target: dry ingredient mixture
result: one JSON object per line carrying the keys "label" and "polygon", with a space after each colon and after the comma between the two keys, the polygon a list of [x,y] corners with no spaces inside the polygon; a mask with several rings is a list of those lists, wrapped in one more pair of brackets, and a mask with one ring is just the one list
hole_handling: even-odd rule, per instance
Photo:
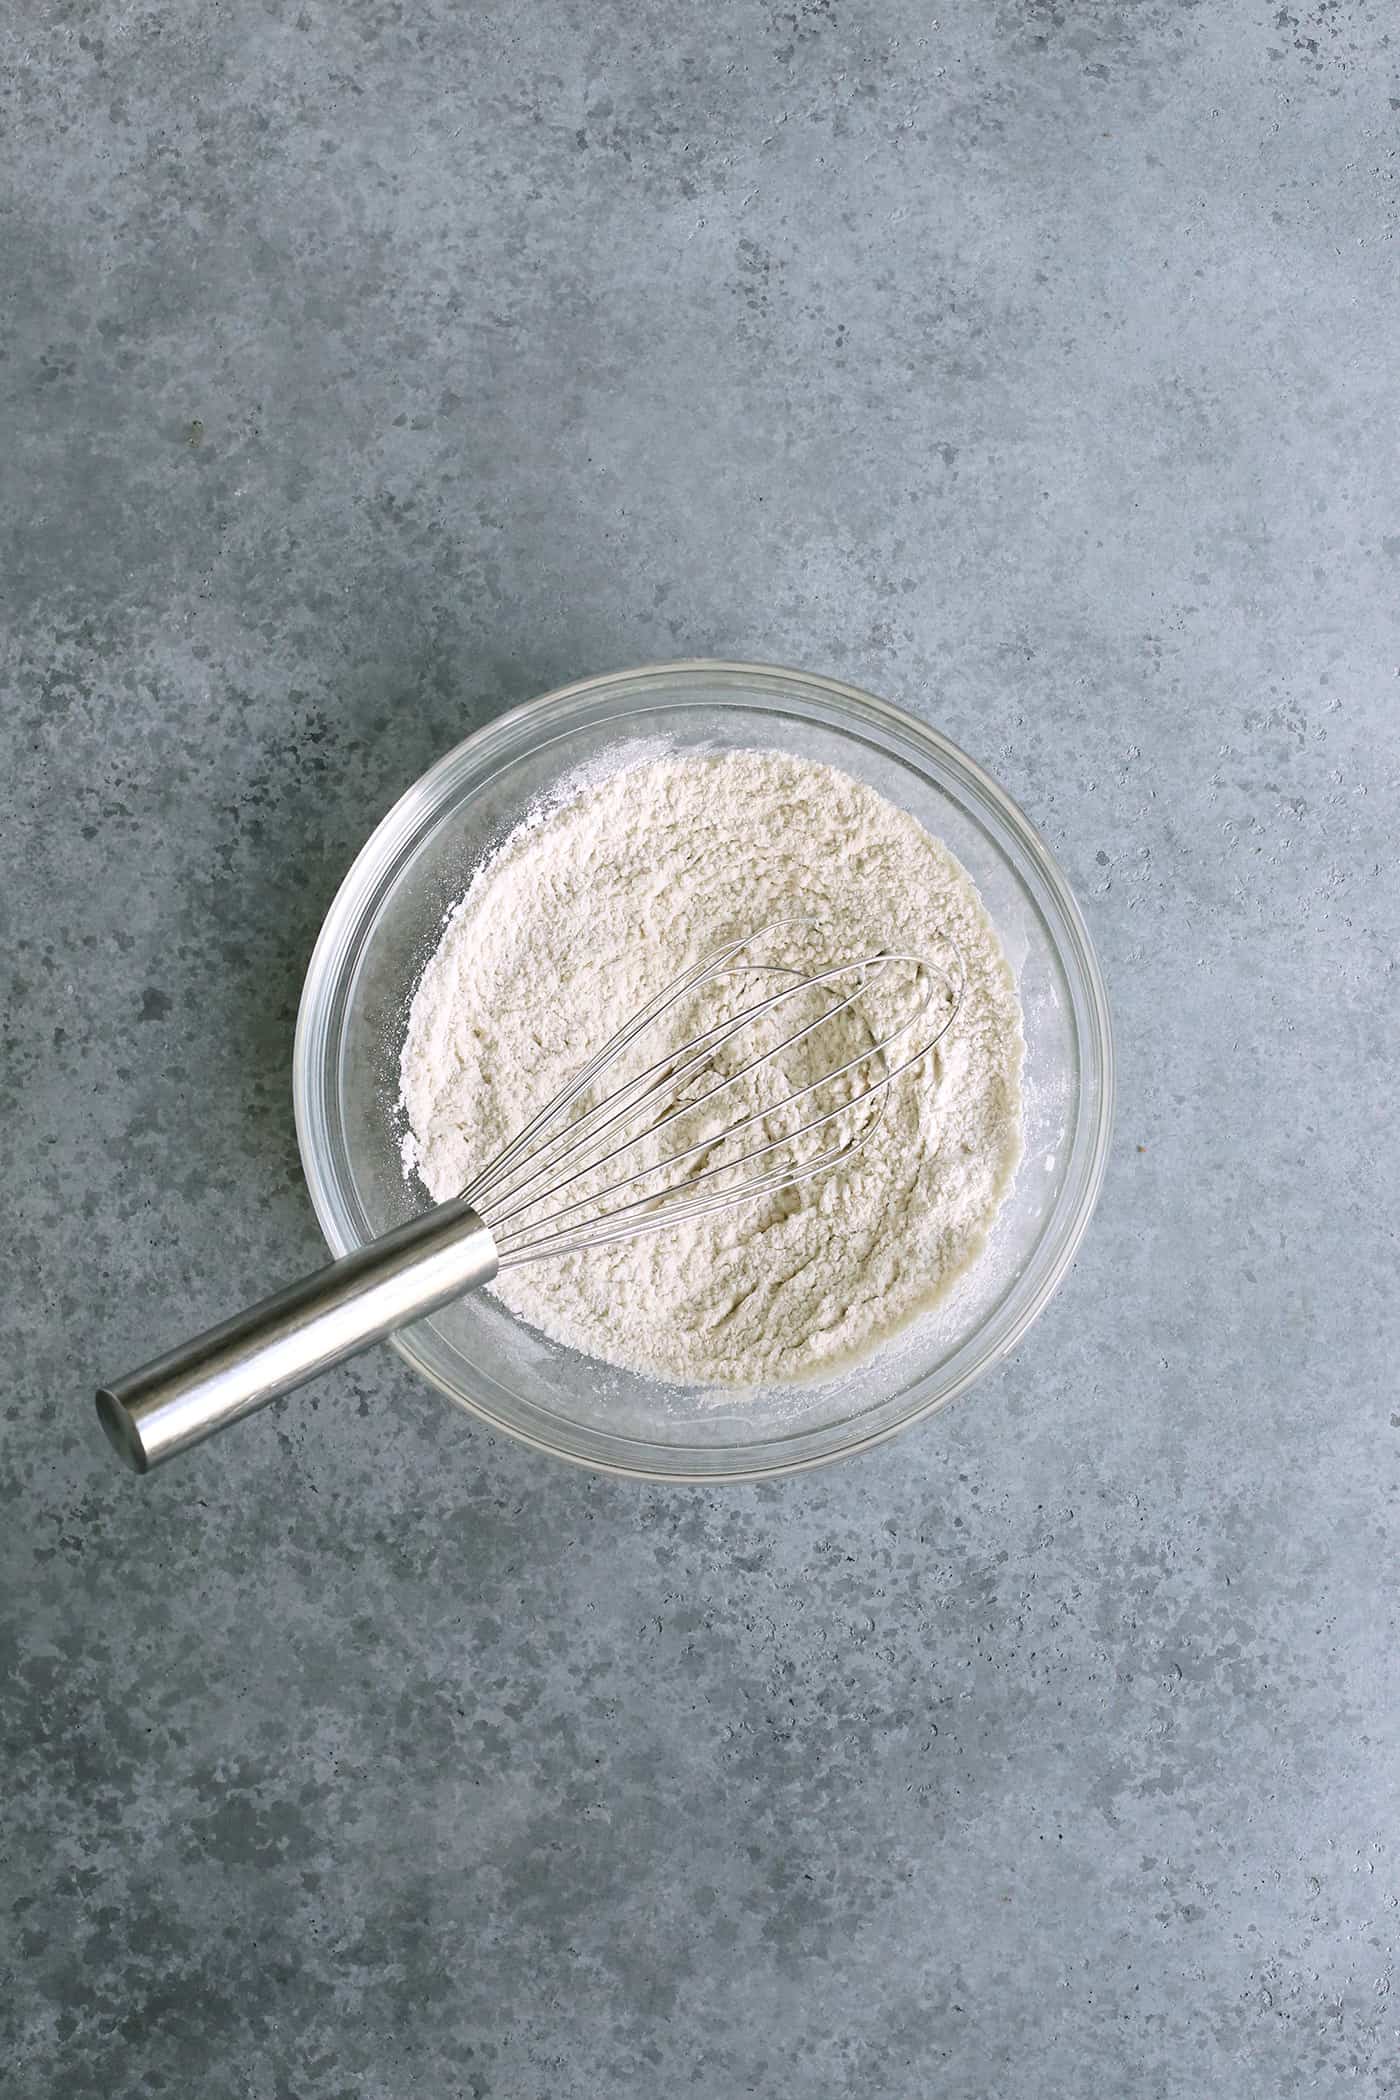
{"label": "dry ingredient mixture", "polygon": [[685,1384],[753,1385],[823,1374],[869,1352],[924,1311],[977,1254],[1020,1159],[1021,1013],[1012,975],[971,881],[956,859],[909,815],[837,769],[782,753],[745,751],[655,759],[614,773],[522,825],[480,871],[450,916],[413,997],[401,1063],[405,1165],[438,1201],[453,1195],[625,1020],[675,975],[726,941],[792,913],[820,915],[824,938],[852,954],[881,944],[935,956],[945,934],[957,941],[966,987],[957,1020],[925,1063],[894,1083],[881,1124],[852,1158],[818,1179],[633,1241],[509,1271],[493,1287],[514,1314],[554,1338],[612,1363]]}

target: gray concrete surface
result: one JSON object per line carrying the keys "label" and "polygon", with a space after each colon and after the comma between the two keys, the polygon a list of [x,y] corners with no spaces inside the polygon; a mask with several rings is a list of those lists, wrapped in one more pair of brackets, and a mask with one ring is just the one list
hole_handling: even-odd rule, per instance
{"label": "gray concrete surface", "polygon": [[[1396,499],[1396,19],[1388,1],[973,0],[938,14],[904,0],[716,0],[716,5],[247,0],[200,6],[12,2],[0,27],[3,217],[5,1310],[0,2084],[21,2099],[367,2100],[729,2096],[1373,2096],[1400,2092],[1396,1003],[1400,512]],[[991,766],[1044,829],[1084,899],[1111,983],[1122,1059],[1121,1120],[1103,1204],[1074,1275],[1016,1358],[941,1420],[860,1463],[765,1490],[651,1491],[558,1469],[470,1427],[382,1355],[145,1486],[115,1471],[89,1417],[94,1378],[316,1257],[287,1098],[293,1009],[318,921],[362,835],[424,764],[504,705],[585,672],[692,652],[764,657],[844,674],[921,712]]]}

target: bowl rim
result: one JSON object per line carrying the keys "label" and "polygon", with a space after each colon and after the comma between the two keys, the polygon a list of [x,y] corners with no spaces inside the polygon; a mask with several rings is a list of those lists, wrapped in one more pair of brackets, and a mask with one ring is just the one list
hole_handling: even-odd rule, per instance
{"label": "bowl rim", "polygon": [[306,969],[295,1027],[292,1066],[293,1110],[303,1173],[320,1229],[336,1259],[362,1243],[346,1226],[334,1199],[328,1147],[313,1140],[313,1035],[329,1013],[328,991],[356,929],[364,928],[367,903],[382,892],[383,846],[440,803],[447,780],[568,702],[658,681],[727,678],[780,682],[825,695],[928,751],[960,774],[1025,850],[1070,936],[1087,1010],[1080,1065],[1098,1068],[1097,1113],[1088,1134],[1089,1152],[1073,1207],[1060,1227],[1059,1243],[1035,1288],[1002,1333],[950,1384],[897,1417],[827,1449],[722,1470],[631,1464],[607,1456],[563,1449],[446,1384],[412,1347],[411,1331],[388,1337],[397,1354],[421,1377],[489,1429],[548,1456],[594,1473],[665,1484],[713,1486],[776,1479],[856,1456],[926,1420],[964,1392],[1013,1351],[1059,1289],[1076,1255],[1101,1193],[1111,1140],[1116,1088],[1115,1052],[1105,982],[1083,913],[1054,856],[1034,825],[984,768],[944,735],[904,709],[841,679],[780,665],[723,658],[686,658],[653,662],[569,682],[494,716],[439,758],[396,799],[369,834],[346,871],[323,920]]}

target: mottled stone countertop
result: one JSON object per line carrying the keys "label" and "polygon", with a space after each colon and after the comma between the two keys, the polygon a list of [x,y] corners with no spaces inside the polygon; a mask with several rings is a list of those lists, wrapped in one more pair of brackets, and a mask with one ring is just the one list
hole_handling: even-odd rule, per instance
{"label": "mottled stone countertop", "polygon": [[[1397,976],[1400,807],[1396,14],[1389,0],[970,0],[935,11],[907,0],[482,0],[11,1],[0,27],[4,668],[0,799],[7,1382],[0,1409],[4,1798],[0,1829],[0,2084],[18,2100],[737,2100],[1256,2100],[1400,2092],[1400,1810]],[[700,653],[793,662],[846,677],[921,713],[990,767],[1043,830],[1083,901],[1108,977],[1121,1055],[1120,1118],[1101,1210],[1063,1292],[1014,1357],[941,1419],[860,1461],[780,1485],[696,1492],[589,1478],[480,1432],[382,1353],[143,1485],[115,1468],[90,1416],[94,1380],[317,1258],[288,1104],[292,1017],[317,924],[363,835],[425,764],[503,707],[589,671]]]}

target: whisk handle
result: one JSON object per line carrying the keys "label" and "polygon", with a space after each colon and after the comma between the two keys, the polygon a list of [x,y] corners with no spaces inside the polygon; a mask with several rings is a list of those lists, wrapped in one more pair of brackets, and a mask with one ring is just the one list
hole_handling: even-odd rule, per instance
{"label": "whisk handle", "polygon": [[429,1211],[98,1391],[96,1410],[109,1439],[125,1461],[141,1474],[409,1323],[492,1281],[499,1264],[490,1229],[463,1199],[456,1199]]}

